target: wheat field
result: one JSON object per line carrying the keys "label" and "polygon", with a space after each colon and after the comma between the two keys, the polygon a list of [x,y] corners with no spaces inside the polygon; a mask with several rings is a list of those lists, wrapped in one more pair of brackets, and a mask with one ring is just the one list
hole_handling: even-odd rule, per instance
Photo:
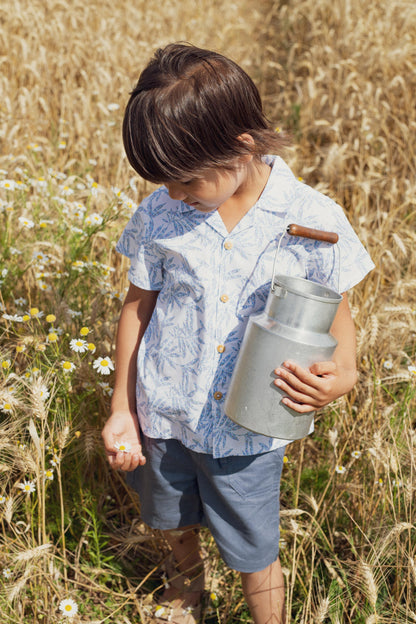
{"label": "wheat field", "polygon": [[[0,146],[0,612],[2,624],[55,624],[66,620],[79,624],[151,622],[162,582],[160,567],[168,547],[141,522],[138,499],[125,487],[123,475],[107,468],[99,434],[109,410],[116,325],[127,283],[125,262],[114,252],[115,243],[135,206],[153,187],[133,174],[122,151],[120,128],[124,105],[140,71],[156,48],[171,41],[186,41],[227,54],[243,66],[259,86],[269,118],[291,141],[285,157],[297,175],[341,204],[377,267],[349,296],[357,329],[359,380],[353,392],[318,414],[315,434],[288,447],[282,482],[281,558],[286,580],[287,623],[400,624],[416,622],[416,163],[416,4],[407,0],[281,0],[239,0],[155,1],[5,0],[0,7]],[[208,533],[204,534],[204,546],[210,566],[203,620],[208,624],[250,622],[237,574],[224,566]]]}

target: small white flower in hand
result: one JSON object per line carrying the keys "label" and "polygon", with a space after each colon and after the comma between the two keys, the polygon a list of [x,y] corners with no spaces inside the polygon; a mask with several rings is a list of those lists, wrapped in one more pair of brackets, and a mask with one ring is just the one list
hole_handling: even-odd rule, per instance
{"label": "small white flower in hand", "polygon": [[131,450],[131,444],[130,444],[126,442],[116,442],[115,445],[114,445],[117,450],[125,453],[129,453]]}

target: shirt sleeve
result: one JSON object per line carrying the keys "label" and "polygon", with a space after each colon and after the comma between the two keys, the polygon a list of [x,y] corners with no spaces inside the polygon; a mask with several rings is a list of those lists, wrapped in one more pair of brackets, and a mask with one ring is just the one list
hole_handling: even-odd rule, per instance
{"label": "shirt sleeve", "polygon": [[152,197],[151,195],[142,202],[124,230],[116,246],[116,250],[130,259],[130,268],[128,273],[128,277],[131,283],[136,286],[145,290],[161,291],[163,281],[163,260],[153,239],[154,224],[151,213]]}
{"label": "shirt sleeve", "polygon": [[370,257],[348,220],[342,208],[331,199],[316,192],[309,196],[310,222],[309,227],[336,232],[339,238],[336,244],[314,242],[308,256],[307,269],[307,277],[313,281],[325,284],[330,288],[340,293],[345,292],[360,282],[375,266]]}

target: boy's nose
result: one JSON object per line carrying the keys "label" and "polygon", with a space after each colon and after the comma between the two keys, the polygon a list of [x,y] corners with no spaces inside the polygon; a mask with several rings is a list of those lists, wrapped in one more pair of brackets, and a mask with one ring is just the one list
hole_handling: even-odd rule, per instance
{"label": "boy's nose", "polygon": [[185,199],[187,195],[186,194],[182,188],[180,184],[174,182],[170,182],[166,184],[166,186],[169,194],[172,199],[177,200],[181,200]]}

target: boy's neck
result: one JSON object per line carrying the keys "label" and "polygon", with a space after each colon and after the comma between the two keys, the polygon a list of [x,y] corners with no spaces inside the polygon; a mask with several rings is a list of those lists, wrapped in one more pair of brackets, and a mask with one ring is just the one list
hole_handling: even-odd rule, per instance
{"label": "boy's neck", "polygon": [[253,160],[247,164],[245,174],[244,172],[243,180],[236,193],[220,206],[219,205],[218,211],[228,232],[231,232],[239,222],[255,204],[258,200],[266,185],[271,172],[270,166],[263,162],[258,163]]}

